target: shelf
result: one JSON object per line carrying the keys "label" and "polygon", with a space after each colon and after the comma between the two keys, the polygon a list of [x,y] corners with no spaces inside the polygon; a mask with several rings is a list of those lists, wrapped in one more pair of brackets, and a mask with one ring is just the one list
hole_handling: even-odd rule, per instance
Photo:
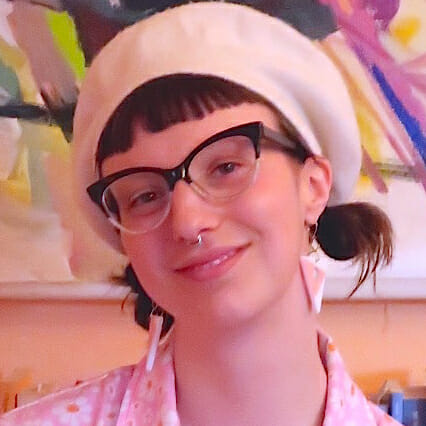
{"label": "shelf", "polygon": [[[367,281],[349,300],[351,301],[362,300],[380,301],[383,300],[426,300],[426,278],[412,278],[403,277],[399,278],[380,278],[377,283],[375,291],[371,280]],[[324,293],[324,300],[339,300],[346,299],[355,285],[355,279],[330,277],[326,281]]]}
{"label": "shelf", "polygon": [[123,301],[129,294],[130,288],[126,286],[111,282],[14,282],[0,283],[0,299],[17,300],[83,300]]}
{"label": "shelf", "polygon": [[[77,282],[14,282],[0,283],[0,300],[21,300],[25,301],[46,300],[69,301],[122,301],[129,295],[130,287],[112,282]],[[382,278],[375,293],[370,280],[354,294],[349,301],[367,300],[371,301],[394,300],[426,300],[426,278]],[[329,277],[326,282],[324,294],[324,300],[329,301],[345,300],[353,287],[353,280],[346,278]]]}

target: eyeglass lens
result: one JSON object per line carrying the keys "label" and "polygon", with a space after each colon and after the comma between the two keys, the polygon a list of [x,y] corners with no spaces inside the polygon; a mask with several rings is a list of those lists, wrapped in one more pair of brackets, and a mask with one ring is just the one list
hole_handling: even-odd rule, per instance
{"label": "eyeglass lens", "polygon": [[[189,164],[187,172],[192,180],[191,186],[203,197],[212,201],[224,201],[240,193],[250,185],[254,177],[256,168],[256,154],[253,142],[247,135],[235,135],[220,139],[208,145],[197,153]],[[113,223],[121,229],[135,233],[142,233],[153,229],[159,225],[167,215],[170,209],[171,196],[168,181],[159,173],[141,171],[120,178],[111,183],[105,190],[103,196],[103,205]]]}

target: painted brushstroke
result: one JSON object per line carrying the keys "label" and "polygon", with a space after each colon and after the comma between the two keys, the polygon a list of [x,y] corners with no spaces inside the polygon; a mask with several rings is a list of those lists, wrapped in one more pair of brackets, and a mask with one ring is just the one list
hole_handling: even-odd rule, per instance
{"label": "painted brushstroke", "polygon": [[[414,166],[417,175],[426,190],[425,138],[426,128],[426,116],[424,106],[418,97],[414,95],[413,86],[421,90],[425,83],[422,76],[411,71],[407,72],[407,68],[398,64],[394,59],[384,48],[380,39],[381,32],[389,27],[390,21],[395,15],[399,7],[399,1],[386,1],[344,0],[349,3],[344,5],[341,0],[319,0],[324,4],[329,5],[334,12],[339,26],[347,41],[371,75],[375,82],[373,86],[377,86],[399,122],[410,137],[412,145],[416,151],[412,151],[411,162]],[[405,145],[406,138],[402,138],[397,142]]]}

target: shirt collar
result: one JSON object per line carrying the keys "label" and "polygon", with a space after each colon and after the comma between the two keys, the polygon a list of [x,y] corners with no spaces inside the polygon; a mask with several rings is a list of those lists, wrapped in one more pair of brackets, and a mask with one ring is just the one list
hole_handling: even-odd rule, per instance
{"label": "shirt collar", "polygon": [[[154,424],[161,424],[165,426],[180,426],[176,403],[175,376],[174,370],[171,332],[160,344],[154,366],[151,372],[145,372],[145,358],[135,367],[132,378],[129,382],[121,407],[117,426],[150,426]],[[344,363],[335,345],[330,337],[319,329],[318,336],[319,352],[327,373],[327,390],[326,405],[323,426],[339,426],[346,424],[369,426],[376,425],[366,398],[347,373]]]}

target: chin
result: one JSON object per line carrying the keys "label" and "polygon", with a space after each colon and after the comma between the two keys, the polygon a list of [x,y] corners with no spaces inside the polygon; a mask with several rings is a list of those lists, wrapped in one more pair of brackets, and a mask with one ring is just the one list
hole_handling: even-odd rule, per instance
{"label": "chin", "polygon": [[276,295],[271,292],[257,286],[251,286],[246,280],[237,285],[234,280],[232,287],[232,291],[225,291],[220,294],[214,296],[207,304],[205,313],[209,316],[211,321],[223,327],[230,328],[236,328],[250,325],[253,321],[257,321],[261,315],[269,310],[271,304],[276,299]]}

